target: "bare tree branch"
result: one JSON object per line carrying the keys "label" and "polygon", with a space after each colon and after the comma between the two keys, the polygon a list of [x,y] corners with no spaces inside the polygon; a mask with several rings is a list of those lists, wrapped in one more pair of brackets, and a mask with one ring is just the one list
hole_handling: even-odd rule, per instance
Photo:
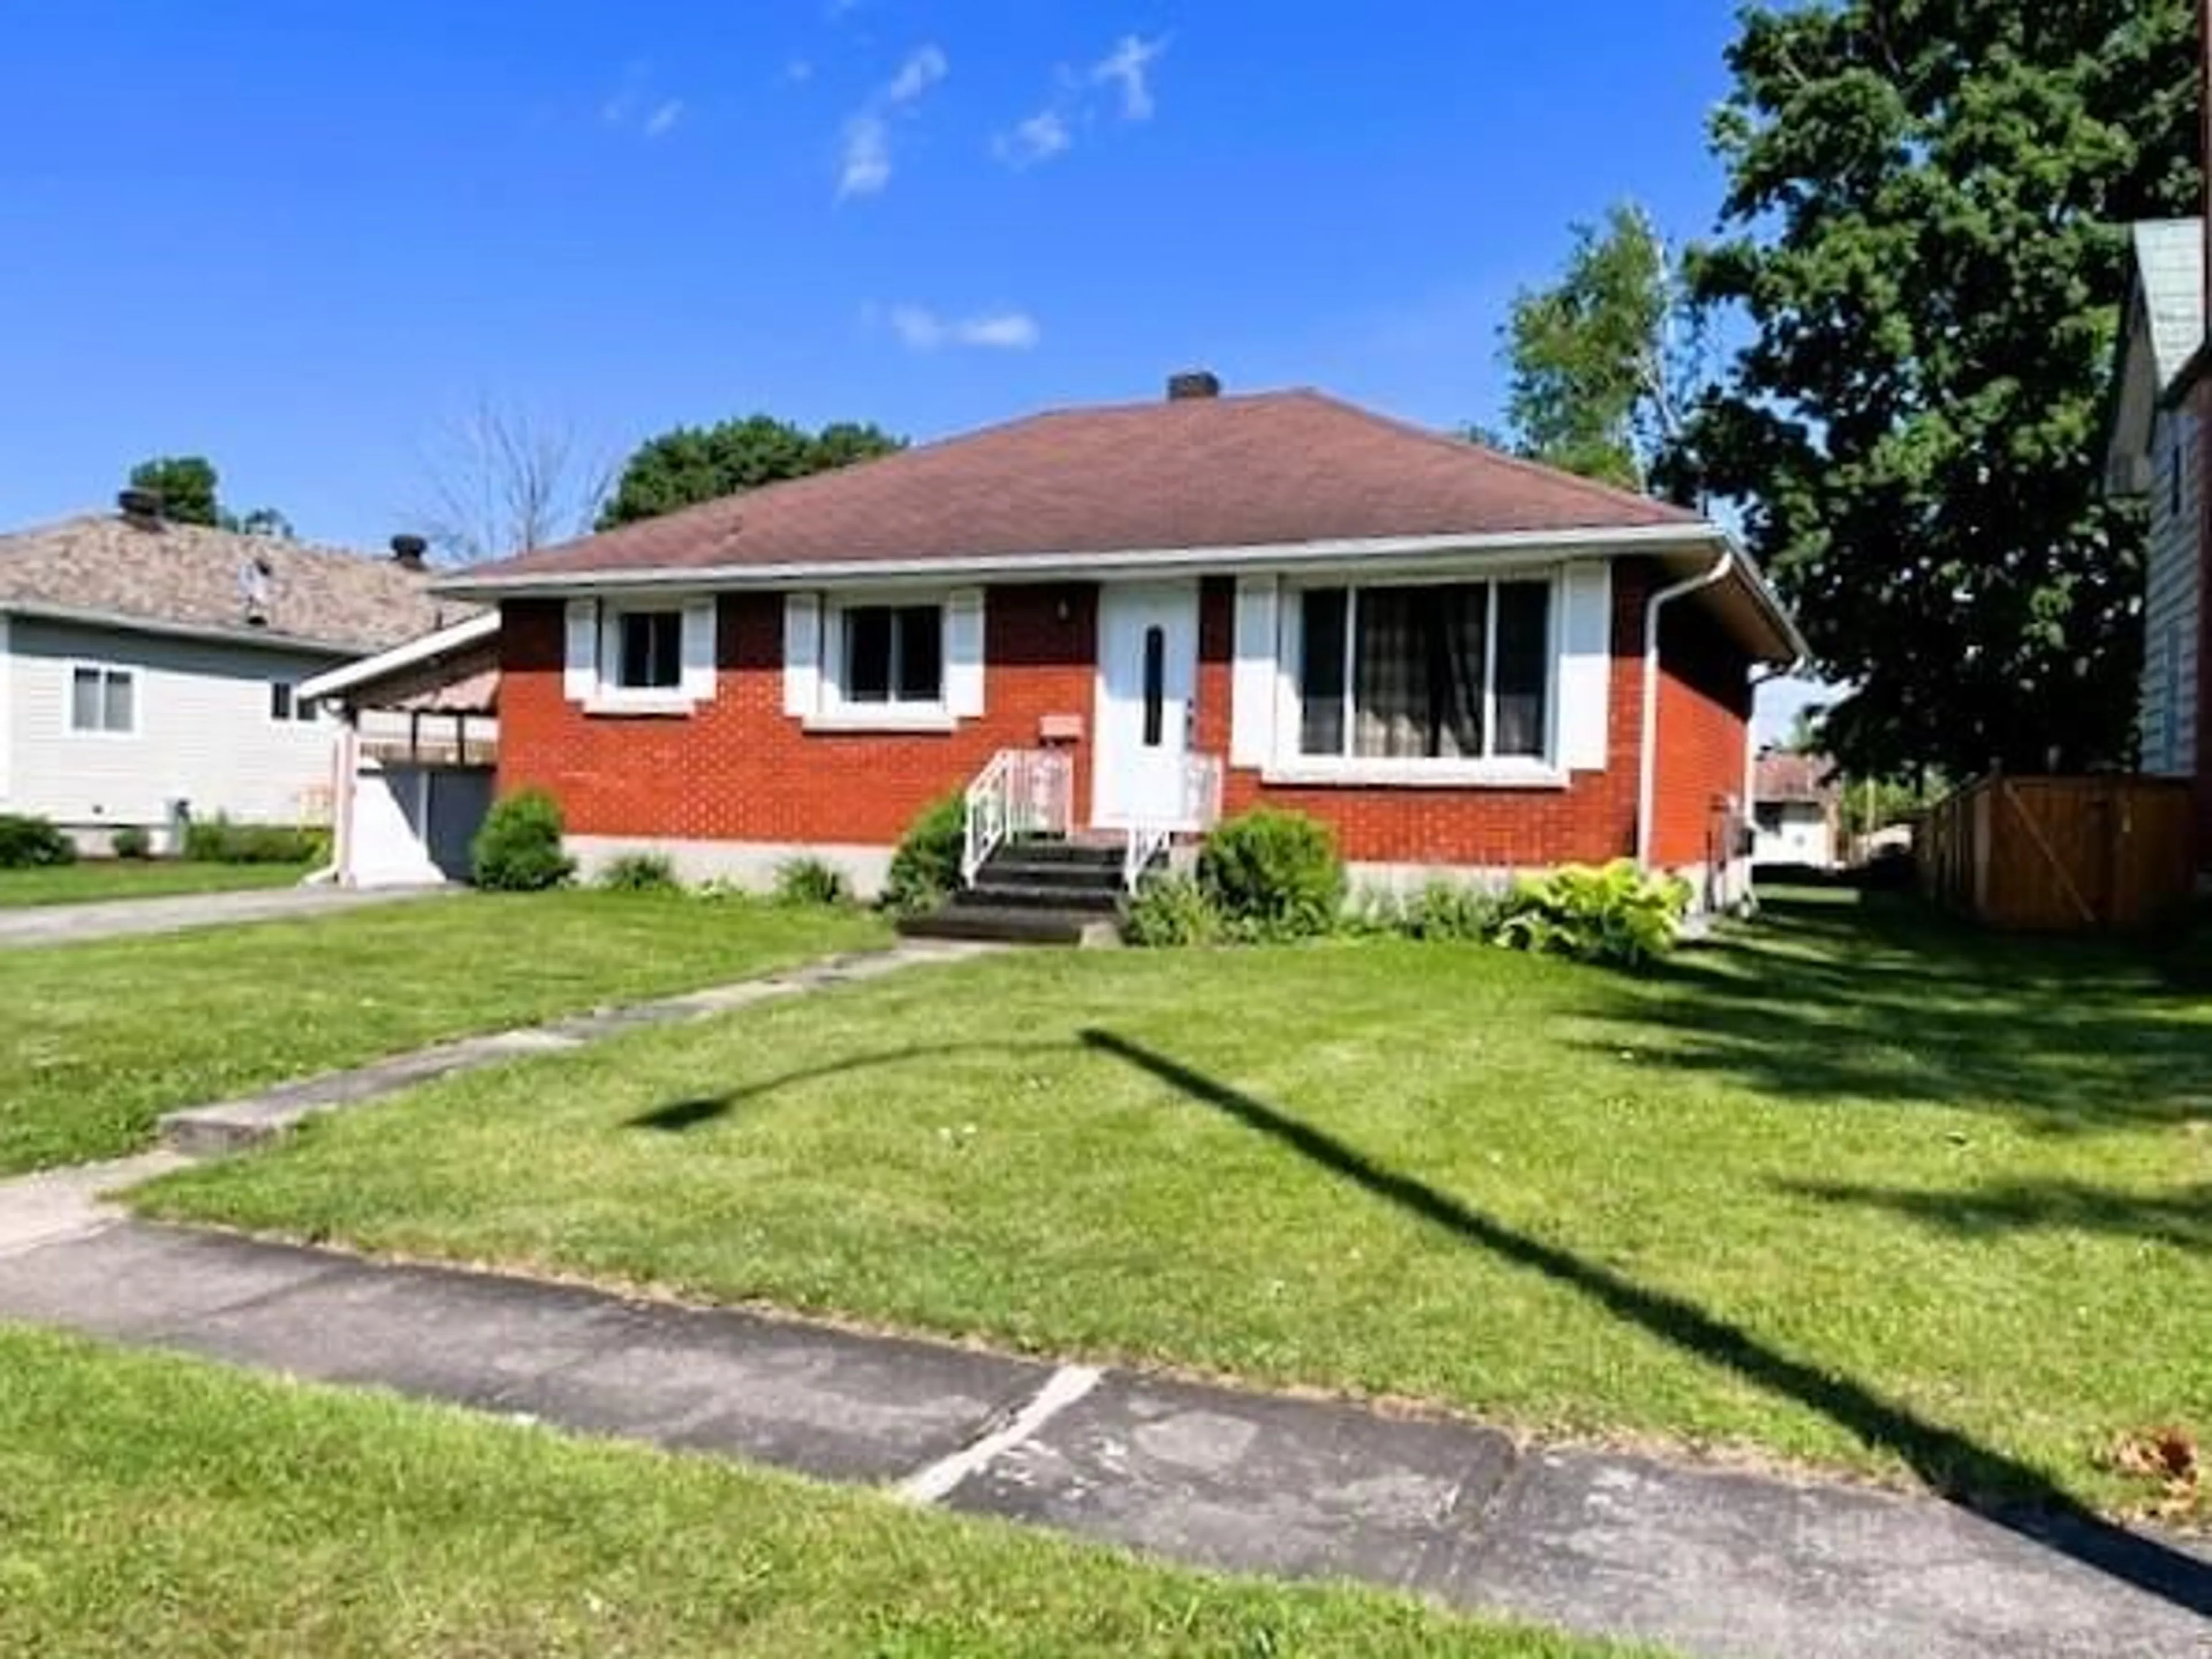
{"label": "bare tree branch", "polygon": [[467,565],[525,552],[588,533],[614,482],[617,468],[611,455],[586,445],[571,424],[546,419],[516,404],[481,393],[468,410],[440,428],[421,448],[422,498],[410,515],[444,564]]}

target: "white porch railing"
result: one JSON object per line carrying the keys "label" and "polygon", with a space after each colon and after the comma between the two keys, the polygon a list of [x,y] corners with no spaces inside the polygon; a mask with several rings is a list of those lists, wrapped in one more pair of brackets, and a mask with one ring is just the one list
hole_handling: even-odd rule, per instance
{"label": "white porch railing", "polygon": [[965,826],[962,866],[963,881],[970,884],[992,853],[1011,838],[1024,836],[1061,836],[1070,833],[1073,812],[1073,766],[1069,755],[1056,750],[1000,750],[964,792]]}
{"label": "white porch railing", "polygon": [[1125,889],[1133,892],[1146,870],[1168,848],[1177,831],[1207,832],[1218,823],[1221,811],[1224,768],[1218,757],[1193,753],[1183,757],[1180,809],[1176,823],[1168,827],[1147,824],[1132,825],[1126,832],[1121,882]]}

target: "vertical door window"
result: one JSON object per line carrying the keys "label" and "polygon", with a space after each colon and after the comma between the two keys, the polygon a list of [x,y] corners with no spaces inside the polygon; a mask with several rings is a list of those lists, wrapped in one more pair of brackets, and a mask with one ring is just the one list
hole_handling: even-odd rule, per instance
{"label": "vertical door window", "polygon": [[1165,645],[1164,629],[1156,623],[1146,630],[1143,648],[1143,746],[1158,749],[1164,742]]}

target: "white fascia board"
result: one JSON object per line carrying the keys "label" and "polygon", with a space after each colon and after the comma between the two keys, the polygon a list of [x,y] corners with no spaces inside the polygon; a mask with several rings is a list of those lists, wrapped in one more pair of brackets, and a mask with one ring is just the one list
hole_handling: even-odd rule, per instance
{"label": "white fascia board", "polygon": [[296,694],[309,700],[336,696],[356,686],[489,639],[496,634],[501,622],[496,611],[487,611],[376,653],[346,663],[299,683]]}

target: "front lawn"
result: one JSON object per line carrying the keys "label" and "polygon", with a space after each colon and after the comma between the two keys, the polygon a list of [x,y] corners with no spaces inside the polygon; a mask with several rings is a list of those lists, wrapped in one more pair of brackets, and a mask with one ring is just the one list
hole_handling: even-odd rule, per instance
{"label": "front lawn", "polygon": [[1406,945],[1007,956],[623,1041],[589,1054],[442,1084],[252,1159],[188,1172],[149,1189],[150,1210],[399,1251],[548,1267],[722,1300],[756,1299],[1068,1354],[1127,1355],[1252,1378],[1435,1401],[1541,1431],[1716,1443],[1936,1483],[2122,1506],[2148,1494],[2103,1465],[2117,1436],[2168,1424],[2211,1434],[2212,1004],[2166,993],[2152,973],[2106,950],[1962,938],[1898,908],[1805,903],[1640,980],[1476,946]]}
{"label": "front lawn", "polygon": [[288,886],[297,884],[309,871],[309,866],[284,864],[232,864],[218,862],[97,860],[64,866],[0,871],[0,908],[121,900]]}
{"label": "front lawn", "polygon": [[459,895],[304,919],[0,953],[0,1173],[123,1154],[144,1144],[161,1111],[218,1099],[291,1077],[361,1063],[437,1041],[750,975],[818,955],[883,941],[888,930],[866,915],[676,896],[568,892],[534,896]]}
{"label": "front lawn", "polygon": [[1450,1618],[1399,1598],[1352,1589],[1273,1586],[1145,1565],[1126,1556],[699,1459],[578,1439],[392,1399],[257,1380],[194,1361],[107,1351],[76,1341],[0,1329],[0,1650],[13,1654],[211,1656],[870,1655],[1452,1654],[1472,1659],[1593,1659],[1623,1650]]}

